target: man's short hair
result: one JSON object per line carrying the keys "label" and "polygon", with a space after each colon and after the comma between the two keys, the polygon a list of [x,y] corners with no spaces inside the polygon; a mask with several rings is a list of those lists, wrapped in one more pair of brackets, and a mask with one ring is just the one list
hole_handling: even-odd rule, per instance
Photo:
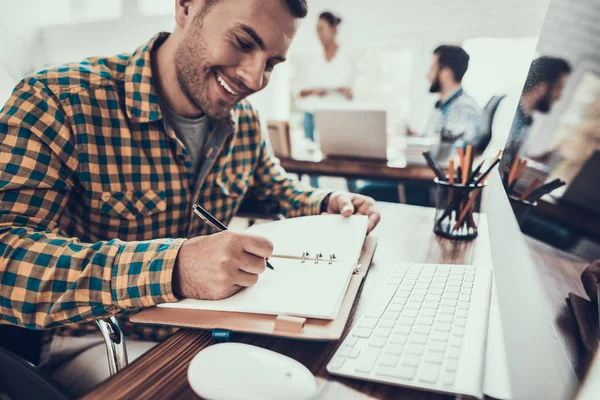
{"label": "man's short hair", "polygon": [[438,63],[440,68],[447,67],[453,72],[454,77],[457,82],[461,82],[463,77],[467,71],[470,57],[464,49],[458,46],[450,45],[441,45],[434,50],[433,54],[438,55]]}
{"label": "man's short hair", "polygon": [[[298,18],[302,18],[306,17],[308,11],[307,0],[285,0],[285,2],[294,17]],[[206,10],[221,0],[206,0],[205,3],[204,10]]]}
{"label": "man's short hair", "polygon": [[541,83],[545,82],[551,85],[555,84],[563,74],[569,74],[571,71],[571,65],[564,59],[555,57],[541,56],[533,61],[530,67],[527,78],[525,82],[523,92],[527,93],[537,85]]}

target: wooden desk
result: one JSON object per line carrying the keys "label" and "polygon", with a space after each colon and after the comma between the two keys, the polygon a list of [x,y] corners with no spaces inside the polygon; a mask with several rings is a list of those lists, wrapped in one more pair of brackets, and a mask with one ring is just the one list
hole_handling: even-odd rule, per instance
{"label": "wooden desk", "polygon": [[[482,223],[479,239],[471,242],[454,242],[437,237],[432,233],[433,209],[403,205],[381,204],[382,220],[374,233],[379,237],[379,244],[368,276],[358,297],[346,331],[356,322],[355,316],[360,315],[376,295],[378,289],[393,266],[392,260],[399,262],[416,262],[472,264],[489,262],[490,255],[486,248],[487,230]],[[187,367],[196,353],[212,343],[210,332],[182,329],[167,340],[137,360],[116,376],[108,380],[85,398],[88,399],[197,399],[187,381]],[[318,399],[398,399],[453,399],[453,396],[444,396],[425,392],[337,377],[328,374],[324,368],[341,342],[309,342],[257,336],[244,334],[238,336],[237,341],[270,349],[294,358],[308,367],[317,377],[320,392]],[[554,283],[555,290],[548,294],[554,298],[564,298],[576,283],[572,280],[563,281],[556,279]],[[537,265],[541,270],[555,267],[544,262]],[[565,333],[574,337],[573,331]],[[479,242],[482,248],[476,251]]]}
{"label": "wooden desk", "polygon": [[559,201],[548,195],[538,201],[538,206],[532,210],[533,213],[542,215],[558,221],[568,226],[576,229],[596,240],[600,242],[600,214],[594,213],[586,209]]}
{"label": "wooden desk", "polygon": [[402,161],[384,161],[364,160],[345,158],[326,158],[319,160],[302,160],[291,158],[280,158],[281,164],[286,171],[290,173],[327,176],[376,180],[405,181],[409,180],[432,181],[436,175],[425,165],[407,165]]}

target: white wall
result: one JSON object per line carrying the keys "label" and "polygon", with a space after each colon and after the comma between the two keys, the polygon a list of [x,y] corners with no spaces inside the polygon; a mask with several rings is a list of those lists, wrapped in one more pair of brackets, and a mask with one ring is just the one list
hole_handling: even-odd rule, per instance
{"label": "white wall", "polygon": [[[353,52],[372,47],[409,47],[413,53],[413,77],[409,94],[411,106],[409,122],[411,126],[422,130],[435,99],[428,93],[425,75],[430,63],[432,50],[439,44],[461,44],[467,39],[479,37],[530,37],[538,35],[549,0],[462,0],[458,1],[426,0],[414,2],[391,0],[311,0],[309,4],[310,11],[299,31],[290,51],[290,56],[301,54],[315,54],[321,51],[315,32],[316,19],[323,10],[331,10],[341,15],[344,21],[340,29],[340,42]],[[111,0],[103,6],[123,9],[111,14],[112,21],[94,22],[79,22],[97,15],[98,0],[22,0],[17,2],[0,0],[2,18],[12,23],[0,28],[5,40],[0,50],[6,47],[6,43],[28,43],[31,49],[19,57],[26,59],[20,70],[28,72],[46,65],[76,60],[90,55],[106,55],[133,50],[158,30],[170,30],[174,24],[172,14],[161,6],[162,16],[146,16],[139,13],[136,0]],[[253,100],[265,118],[285,119],[289,117],[289,83],[287,67],[278,67],[270,85],[265,91],[254,96]],[[11,64],[20,64],[15,58],[4,53],[0,60],[9,58]],[[8,95],[3,89],[0,75],[0,97]],[[515,63],[527,63],[531,60],[515,60]]]}
{"label": "white wall", "polygon": [[600,0],[552,0],[548,9],[547,16],[542,28],[537,48],[537,52],[542,55],[562,57],[569,61],[573,67],[573,71],[568,81],[562,98],[552,109],[550,113],[545,115],[536,112],[526,148],[532,154],[543,152],[549,146],[560,122],[561,115],[568,106],[577,84],[578,80],[583,72],[590,70],[600,74]]}

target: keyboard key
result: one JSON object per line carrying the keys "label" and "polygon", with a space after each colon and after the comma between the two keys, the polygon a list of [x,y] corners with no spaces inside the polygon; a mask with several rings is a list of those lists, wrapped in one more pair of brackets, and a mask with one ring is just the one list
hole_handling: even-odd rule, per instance
{"label": "keyboard key", "polygon": [[442,314],[446,314],[453,315],[455,311],[456,310],[452,307],[451,307],[444,306],[439,308],[438,313]]}
{"label": "keyboard key", "polygon": [[417,325],[413,328],[413,332],[421,334],[429,334],[431,327],[427,325]]}
{"label": "keyboard key", "polygon": [[406,309],[402,311],[402,316],[409,317],[416,317],[418,314],[419,313],[418,310],[416,310]]}
{"label": "keyboard key", "polygon": [[464,335],[465,329],[466,328],[460,327],[456,327],[455,329],[454,327],[453,333],[452,331],[453,335],[454,335],[462,337]]}
{"label": "keyboard key", "polygon": [[[460,350],[459,348],[451,347],[448,351],[448,357],[452,359],[458,359],[460,354]],[[442,342],[438,342],[436,343],[440,343]]]}
{"label": "keyboard key", "polygon": [[433,327],[434,330],[438,330],[446,332],[450,332],[451,328],[451,324],[447,322],[441,322],[439,321],[435,323]]}
{"label": "keyboard key", "polygon": [[418,310],[421,308],[421,304],[416,302],[409,301],[404,306],[406,310]]}
{"label": "keyboard key", "polygon": [[437,317],[436,315],[436,321],[445,322],[452,322],[454,316],[446,314],[441,314],[438,313]]}
{"label": "keyboard key", "polygon": [[469,306],[469,303],[467,302],[462,302],[462,301],[458,303],[458,309],[463,310],[468,310]]}
{"label": "keyboard key", "polygon": [[385,311],[382,317],[380,318],[386,319],[397,320],[400,314],[399,312],[389,311]]}
{"label": "keyboard key", "polygon": [[453,385],[455,377],[455,373],[453,372],[445,372],[443,377],[442,382],[445,385],[449,385],[447,386]]}
{"label": "keyboard key", "polygon": [[405,354],[402,361],[402,365],[415,367],[419,365],[420,360],[420,356],[411,354]]}
{"label": "keyboard key", "polygon": [[379,361],[379,365],[394,367],[398,364],[399,359],[399,355],[386,354],[381,357]]}
{"label": "keyboard key", "polygon": [[410,300],[415,302],[422,303],[423,303],[424,299],[425,299],[425,295],[416,294],[412,294],[414,295],[411,295]]}
{"label": "keyboard key", "polygon": [[366,347],[363,351],[360,357],[357,361],[355,370],[358,372],[362,372],[367,373],[371,372],[380,353],[380,349],[373,347]]}
{"label": "keyboard key", "polygon": [[449,287],[445,289],[446,293],[458,293],[460,292],[460,288],[458,287]]}
{"label": "keyboard key", "polygon": [[353,329],[351,334],[354,336],[362,338],[369,338],[372,332],[372,329],[359,327],[357,327]]}
{"label": "keyboard key", "polygon": [[470,276],[466,276],[464,279],[464,281],[470,283],[474,282],[474,277]]}
{"label": "keyboard key", "polygon": [[345,359],[346,358],[340,357],[336,355],[330,362],[327,366],[331,369],[338,369],[342,367],[344,363]]}
{"label": "keyboard key", "polygon": [[411,293],[413,294],[422,295],[426,295],[427,293],[427,289],[422,289],[414,288]]}
{"label": "keyboard key", "polygon": [[389,344],[384,350],[384,354],[393,355],[401,355],[403,351],[403,346],[399,344]]}
{"label": "keyboard key", "polygon": [[450,359],[452,360],[448,360],[448,361],[445,368],[447,371],[456,371],[457,367],[458,364],[456,359]]}
{"label": "keyboard key", "polygon": [[407,354],[420,355],[425,351],[425,346],[420,344],[409,343],[411,344],[407,345],[405,351]]}
{"label": "keyboard key", "polygon": [[446,347],[446,343],[445,342],[433,341],[428,345],[428,349],[431,351],[436,352],[444,352]]}
{"label": "keyboard key", "polygon": [[416,288],[414,289],[423,289],[427,290],[429,288],[429,284],[421,281],[417,282],[414,287]]}
{"label": "keyboard key", "polygon": [[425,361],[427,362],[440,364],[442,363],[444,358],[443,353],[439,352],[428,352],[425,356]]}
{"label": "keyboard key", "polygon": [[377,328],[376,330],[375,328],[374,335],[377,336],[387,338],[391,333],[391,329],[389,328]]}
{"label": "keyboard key", "polygon": [[437,309],[438,307],[438,303],[429,301],[427,301],[423,303],[423,308],[426,309]]}
{"label": "keyboard key", "polygon": [[468,314],[468,311],[466,310],[457,310],[455,314],[456,317],[466,318]]}
{"label": "keyboard key", "polygon": [[443,288],[430,288],[428,292],[429,294],[433,294],[440,295],[443,293]]}
{"label": "keyboard key", "polygon": [[472,294],[472,290],[468,288],[464,288],[462,289],[461,290],[461,294],[470,295]]}
{"label": "keyboard key", "polygon": [[472,289],[473,285],[473,283],[471,282],[463,282],[462,286],[463,288]]}
{"label": "keyboard key", "polygon": [[460,295],[458,300],[461,302],[469,302],[470,300],[470,295]]}
{"label": "keyboard key", "polygon": [[347,357],[349,356],[352,349],[352,347],[344,345],[343,344],[337,352],[336,355],[340,357]]}
{"label": "keyboard key", "polygon": [[361,351],[361,349],[357,347],[354,348],[353,347],[349,355],[349,358],[354,359],[356,359],[359,355]]}
{"label": "keyboard key", "polygon": [[445,283],[439,282],[432,282],[430,286],[430,288],[435,288],[444,289],[445,287]]}
{"label": "keyboard key", "polygon": [[[401,306],[405,304],[408,298],[409,297],[395,297],[391,300],[390,305],[397,305]],[[389,306],[388,307],[389,309]]]}
{"label": "keyboard key", "polygon": [[374,337],[370,340],[369,345],[370,346],[381,348],[384,347],[384,346],[387,341],[387,339],[383,337]]}
{"label": "keyboard key", "polygon": [[394,321],[390,320],[385,320],[383,319],[379,321],[378,327],[383,328],[393,328],[395,324]]}
{"label": "keyboard key", "polygon": [[414,323],[416,319],[415,317],[401,316],[398,320],[396,324],[397,325],[402,324],[400,325],[405,325],[412,326]]}
{"label": "keyboard key", "polygon": [[374,329],[377,324],[378,320],[377,318],[368,317],[364,317],[358,322],[357,327],[371,328],[372,329],[373,327]]}
{"label": "keyboard key", "polygon": [[457,293],[444,293],[444,298],[451,299],[455,299],[455,300],[459,298],[459,294]]}
{"label": "keyboard key", "polygon": [[440,306],[449,307],[453,307],[451,308],[456,309],[457,300],[455,299],[451,299],[445,298],[440,301]]}
{"label": "keyboard key", "polygon": [[440,366],[438,364],[428,363],[424,363],[421,367],[419,373],[419,380],[422,382],[433,383],[437,382],[438,379]]}
{"label": "keyboard key", "polygon": [[382,315],[395,293],[397,288],[392,285],[383,285],[378,292],[378,294],[374,301],[370,306],[367,311],[364,315],[366,317],[373,317],[379,319]]}
{"label": "keyboard key", "polygon": [[456,318],[454,322],[455,326],[461,327],[465,327],[466,325],[466,318]]}
{"label": "keyboard key", "polygon": [[420,316],[425,316],[432,317],[436,315],[437,311],[438,310],[432,309],[421,309],[420,314]]}
{"label": "keyboard key", "polygon": [[354,336],[347,336],[345,340],[344,339],[344,344],[351,347],[355,345],[357,343],[358,339],[358,337]]}
{"label": "keyboard key", "polygon": [[420,324],[431,326],[433,323],[434,319],[433,317],[423,316],[419,316],[418,321],[419,325]]}
{"label": "keyboard key", "polygon": [[384,366],[379,366],[375,372],[378,375],[385,376],[402,379],[411,380],[413,379],[416,373],[416,367],[401,366],[397,368]]}
{"label": "keyboard key", "polygon": [[404,334],[408,335],[412,329],[411,326],[407,325],[396,325],[394,329],[394,333],[403,334]]}
{"label": "keyboard key", "polygon": [[437,331],[433,331],[430,336],[431,340],[440,341],[448,341],[448,338],[449,336],[447,332]]}
{"label": "keyboard key", "polygon": [[402,311],[403,307],[404,307],[403,304],[391,304],[387,307],[386,311],[398,312]]}
{"label": "keyboard key", "polygon": [[405,344],[408,338],[408,335],[404,334],[392,334],[390,338],[388,339],[389,343],[396,344]]}
{"label": "keyboard key", "polygon": [[414,333],[411,335],[410,342],[410,343],[419,344],[423,344],[427,343],[427,339],[428,339],[427,335],[426,335]]}

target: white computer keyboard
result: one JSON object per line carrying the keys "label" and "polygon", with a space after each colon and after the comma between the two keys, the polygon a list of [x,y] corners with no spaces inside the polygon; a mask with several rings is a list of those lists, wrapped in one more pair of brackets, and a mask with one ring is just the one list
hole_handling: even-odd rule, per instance
{"label": "white computer keyboard", "polygon": [[397,265],[379,290],[377,296],[349,333],[327,366],[327,370],[332,374],[349,377],[447,393],[468,395],[481,398],[492,278],[492,271],[489,267],[457,265],[410,264]]}

